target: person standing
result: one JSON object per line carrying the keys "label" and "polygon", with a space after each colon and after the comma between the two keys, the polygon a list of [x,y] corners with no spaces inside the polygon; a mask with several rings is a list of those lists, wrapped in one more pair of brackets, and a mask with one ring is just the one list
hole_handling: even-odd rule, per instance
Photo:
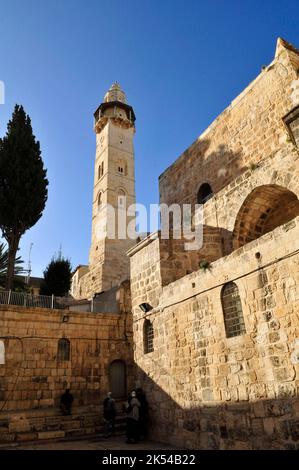
{"label": "person standing", "polygon": [[134,443],[138,442],[140,437],[139,432],[139,428],[140,408],[141,406],[139,401],[136,396],[136,391],[132,391],[128,403],[126,411],[127,413],[126,423],[127,423],[126,429],[127,443]]}
{"label": "person standing", "polygon": [[136,396],[140,403],[139,423],[139,427],[140,439],[144,439],[147,437],[148,431],[148,415],[149,417],[148,408],[149,408],[147,399],[145,394],[142,388],[137,388],[136,391]]}
{"label": "person standing", "polygon": [[110,437],[113,433],[114,432],[115,424],[116,412],[115,401],[112,396],[112,392],[108,392],[107,397],[104,399],[103,404],[103,413],[105,421],[105,427],[104,434],[106,438]]}
{"label": "person standing", "polygon": [[63,414],[66,415],[70,415],[71,413],[72,404],[74,399],[72,394],[70,393],[70,389],[66,389],[64,393],[61,395],[60,402],[60,408]]}

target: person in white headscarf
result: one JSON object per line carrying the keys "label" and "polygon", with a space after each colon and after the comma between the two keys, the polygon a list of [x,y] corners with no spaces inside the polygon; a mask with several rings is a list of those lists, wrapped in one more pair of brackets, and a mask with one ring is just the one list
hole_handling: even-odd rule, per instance
{"label": "person in white headscarf", "polygon": [[127,443],[135,443],[139,441],[139,427],[140,409],[141,405],[139,401],[136,396],[136,392],[133,390],[130,395],[127,406],[126,410],[127,414],[127,420],[126,418],[127,425],[126,429]]}

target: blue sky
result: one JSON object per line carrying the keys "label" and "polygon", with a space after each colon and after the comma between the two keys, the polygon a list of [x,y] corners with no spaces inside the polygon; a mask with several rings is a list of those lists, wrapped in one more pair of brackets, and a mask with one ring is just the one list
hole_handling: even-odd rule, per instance
{"label": "blue sky", "polygon": [[282,36],[299,47],[299,1],[173,0],[52,0],[47,2],[32,0],[0,0],[0,78],[6,85],[6,102],[0,106],[0,136],[5,133],[7,123],[15,103],[22,104],[31,117],[34,132],[41,143],[42,154],[50,182],[48,202],[42,218],[22,239],[20,253],[27,263],[30,242],[33,242],[32,259],[33,275],[40,275],[54,253],[62,246],[62,253],[71,258],[73,266],[87,262],[90,242],[95,139],[93,131],[93,114],[112,82],[119,81],[136,113],[136,134],[135,141],[137,202],[146,204],[158,202],[158,177],[260,71],[262,66],[273,59],[277,37]]}

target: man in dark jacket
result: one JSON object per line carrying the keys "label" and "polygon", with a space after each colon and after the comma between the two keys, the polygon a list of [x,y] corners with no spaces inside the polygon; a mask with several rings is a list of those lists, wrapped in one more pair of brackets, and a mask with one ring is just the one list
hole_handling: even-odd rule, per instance
{"label": "man in dark jacket", "polygon": [[140,403],[140,408],[139,425],[140,439],[144,439],[147,437],[148,431],[148,408],[149,408],[147,399],[145,394],[142,388],[137,388],[136,391],[136,396]]}
{"label": "man in dark jacket", "polygon": [[64,415],[69,415],[71,414],[71,410],[72,404],[74,399],[72,394],[70,393],[70,389],[66,389],[64,394],[61,395],[60,402],[60,406],[61,410]]}
{"label": "man in dark jacket", "polygon": [[115,401],[112,397],[112,393],[110,392],[109,392],[104,400],[103,405],[103,413],[105,421],[105,436],[106,438],[110,436],[111,436],[114,431],[115,423],[116,412]]}

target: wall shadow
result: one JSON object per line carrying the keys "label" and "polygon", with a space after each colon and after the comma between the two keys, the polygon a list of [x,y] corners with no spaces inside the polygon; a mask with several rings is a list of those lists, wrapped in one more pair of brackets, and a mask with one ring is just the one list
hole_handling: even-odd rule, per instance
{"label": "wall shadow", "polygon": [[[271,399],[261,399],[257,401],[231,401],[219,404],[211,402],[200,403],[196,406],[181,406],[175,401],[136,364],[137,379],[136,385],[142,387],[146,394],[149,404],[149,434],[152,439],[177,446],[182,449],[241,450],[281,449],[292,450],[299,449],[299,419],[298,415],[299,399],[287,390],[281,392],[281,398]],[[168,373],[164,370],[160,370],[161,376]],[[190,388],[193,401],[196,394],[191,392]],[[191,398],[186,395],[186,402]]]}

